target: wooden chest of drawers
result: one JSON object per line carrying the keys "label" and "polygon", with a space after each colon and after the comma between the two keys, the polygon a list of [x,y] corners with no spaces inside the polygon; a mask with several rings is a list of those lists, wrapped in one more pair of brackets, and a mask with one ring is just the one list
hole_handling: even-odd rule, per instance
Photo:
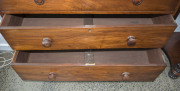
{"label": "wooden chest of drawers", "polygon": [[15,51],[12,66],[23,80],[55,81],[152,81],[163,71],[166,66],[163,60],[162,54],[159,48],[163,47],[177,26],[172,16],[172,15],[176,10],[179,4],[179,0],[167,0],[163,1],[159,0],[102,0],[99,1],[95,0],[17,0],[0,0],[0,11],[4,14],[0,29],[0,32]]}

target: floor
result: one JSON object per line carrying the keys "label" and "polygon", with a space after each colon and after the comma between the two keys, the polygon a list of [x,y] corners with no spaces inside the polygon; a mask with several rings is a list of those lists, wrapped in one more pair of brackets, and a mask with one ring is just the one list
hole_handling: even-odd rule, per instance
{"label": "floor", "polygon": [[[169,62],[166,56],[164,54],[165,62],[167,65],[166,69],[164,70],[154,82],[52,82],[34,81],[23,81],[10,66],[6,66],[6,67],[0,69],[0,91],[180,91],[177,89],[180,89],[180,78],[179,78],[175,80],[170,79],[167,74],[168,74],[169,68],[170,70]],[[11,56],[10,54],[3,56],[6,58],[10,58]]]}

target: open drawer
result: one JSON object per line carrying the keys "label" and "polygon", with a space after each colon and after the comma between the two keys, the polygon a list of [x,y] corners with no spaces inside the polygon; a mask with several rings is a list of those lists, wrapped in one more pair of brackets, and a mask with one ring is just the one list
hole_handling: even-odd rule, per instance
{"label": "open drawer", "polygon": [[163,47],[167,40],[173,32],[177,26],[177,25],[174,21],[173,17],[170,15],[58,15],[42,14],[40,15],[4,15],[2,23],[0,29],[0,31],[10,45],[14,50],[56,50],[79,49],[100,49],[121,48],[159,48]]}
{"label": "open drawer", "polygon": [[23,80],[29,80],[50,81],[152,81],[164,70],[166,66],[162,57],[161,49],[144,49],[136,50],[138,49],[130,50],[126,49],[126,50],[122,49],[124,50],[93,50],[90,52],[86,52],[85,50],[77,51],[16,51],[14,55],[12,66],[14,69],[19,75]]}

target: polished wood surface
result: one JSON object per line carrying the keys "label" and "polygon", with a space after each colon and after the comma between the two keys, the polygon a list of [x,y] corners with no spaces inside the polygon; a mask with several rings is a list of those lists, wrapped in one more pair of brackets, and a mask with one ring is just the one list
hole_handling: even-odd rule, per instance
{"label": "polished wood surface", "polygon": [[144,66],[146,67],[138,66],[124,66],[126,67],[120,66],[90,66],[92,67],[84,66],[86,67],[79,66],[73,67],[75,66],[66,66],[68,67],[62,66],[46,66],[30,65],[32,66],[26,65],[18,65],[20,66],[15,65],[17,66],[12,66],[13,68],[19,75],[23,80],[27,80],[44,81],[52,81],[48,79],[49,73],[50,72],[54,72],[55,76],[56,74],[56,79],[53,81],[124,81],[122,77],[122,73],[127,71],[131,74],[128,80],[124,80],[127,81],[154,81],[156,77],[160,74],[165,67],[163,66]]}
{"label": "polished wood surface", "polygon": [[172,16],[176,19],[180,11],[180,0],[176,7],[172,15],[174,15]]}
{"label": "polished wood surface", "polygon": [[[19,50],[14,53],[12,66],[21,78],[24,80],[53,81],[152,81],[163,71],[166,66],[163,61],[162,54],[160,49],[142,49],[143,48],[162,48],[177,26],[171,14],[175,17],[180,4],[180,0],[0,0],[0,13],[3,17],[0,29],[0,32],[14,50]],[[91,55],[90,60],[88,55],[89,51],[86,49],[91,49]],[[172,72],[178,72],[174,69],[172,69]],[[140,47],[141,49],[135,49]],[[124,48],[120,50],[119,48]]]}
{"label": "polished wood surface", "polygon": [[[148,14],[171,14],[175,9],[178,4],[179,0],[143,0],[141,4],[139,4],[137,3],[141,0],[17,0],[0,0],[0,10],[5,13],[17,14],[18,13],[26,13],[30,14],[34,13],[38,14],[42,13],[51,14],[49,13],[60,14],[104,14]],[[136,2],[137,4],[137,5],[135,4]]]}
{"label": "polished wood surface", "polygon": [[[111,23],[114,19],[108,17],[108,19],[104,17],[99,19],[97,14],[94,19],[88,18],[90,19],[84,18],[86,19],[80,18],[73,18],[71,23],[71,18],[62,18],[64,20],[68,20],[62,23],[56,23],[54,27],[52,22],[60,22],[60,18],[56,19],[47,19],[48,22],[44,23],[45,22],[39,23],[38,18],[34,19],[28,22],[22,17],[10,15],[5,15],[0,31],[7,41],[11,46],[15,50],[56,50],[79,49],[99,49],[122,48],[159,48],[163,47],[166,42],[177,26],[173,19],[171,15],[159,15],[151,17],[142,18],[129,15],[128,17],[123,16],[123,18],[116,16],[117,20],[113,23]],[[41,44],[44,38],[50,38],[52,43],[51,47],[45,47]],[[133,46],[129,46],[127,40],[129,36],[134,36],[136,40],[136,44]],[[35,25],[30,26],[33,22]],[[18,20],[13,18],[18,17]],[[22,21],[16,21],[22,19]],[[74,19],[79,21],[73,21]],[[67,27],[65,24],[63,23],[67,23]],[[90,25],[84,25],[88,23]]]}
{"label": "polished wood surface", "polygon": [[180,76],[180,67],[177,66],[180,66],[180,32],[174,32],[168,41],[164,48],[166,53],[167,53],[169,59],[171,64],[171,68],[170,72],[172,72],[172,74],[169,74],[172,79],[177,78],[177,76]]}
{"label": "polished wood surface", "polygon": [[172,66],[173,65],[177,65],[176,64],[180,63],[180,33],[178,32],[174,32],[168,41],[164,48],[165,48],[166,51],[171,61]]}
{"label": "polished wood surface", "polygon": [[0,11],[0,15],[2,18],[4,14]]}
{"label": "polished wood surface", "polygon": [[[120,64],[131,65],[143,65],[158,64],[162,64],[163,62],[156,60],[162,60],[157,58],[160,58],[156,56],[162,56],[160,49],[121,49],[115,49],[113,50],[92,50],[92,52],[94,55],[93,57],[96,62],[96,65],[104,66],[111,65],[111,66]],[[18,54],[14,54],[19,56],[15,58],[18,60],[12,62],[16,62],[16,64],[21,63],[35,64],[42,63],[58,63],[62,65],[67,65],[65,64],[71,63],[71,65],[79,66],[80,65],[84,66],[85,64],[84,59],[85,61],[85,53],[89,51],[87,50],[68,50],[64,51],[17,51]],[[112,61],[109,61],[110,60]]]}
{"label": "polished wood surface", "polygon": [[[153,81],[164,69],[166,65],[164,63],[162,56],[161,50],[159,49],[142,49],[140,50],[128,50],[102,51],[92,51],[94,54],[94,60],[95,64],[96,65],[92,66],[85,65],[84,56],[85,55],[83,51],[79,52],[75,51],[74,52],[70,52],[64,51],[66,52],[50,51],[16,51],[12,66],[19,75],[23,80],[29,80],[50,81]],[[26,56],[21,56],[23,55],[28,55]]]}

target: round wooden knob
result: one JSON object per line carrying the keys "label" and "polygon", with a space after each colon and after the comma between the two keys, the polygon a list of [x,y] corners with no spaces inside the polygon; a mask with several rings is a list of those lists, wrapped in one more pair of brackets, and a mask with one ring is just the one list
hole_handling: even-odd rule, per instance
{"label": "round wooden knob", "polygon": [[52,44],[51,39],[47,38],[43,38],[42,45],[45,47],[51,47]]}
{"label": "round wooden knob", "polygon": [[137,6],[141,4],[143,1],[144,0],[133,0],[133,4]]}
{"label": "round wooden knob", "polygon": [[127,39],[127,44],[128,46],[132,46],[136,45],[136,40],[134,36],[129,36]]}
{"label": "round wooden knob", "polygon": [[50,72],[48,78],[50,80],[55,80],[56,79],[56,75],[52,72]]}
{"label": "round wooden knob", "polygon": [[39,5],[43,5],[45,1],[46,0],[34,0],[35,3]]}
{"label": "round wooden knob", "polygon": [[123,81],[128,81],[130,77],[129,75],[131,74],[128,72],[124,72],[123,74],[122,72],[123,78],[122,77]]}

